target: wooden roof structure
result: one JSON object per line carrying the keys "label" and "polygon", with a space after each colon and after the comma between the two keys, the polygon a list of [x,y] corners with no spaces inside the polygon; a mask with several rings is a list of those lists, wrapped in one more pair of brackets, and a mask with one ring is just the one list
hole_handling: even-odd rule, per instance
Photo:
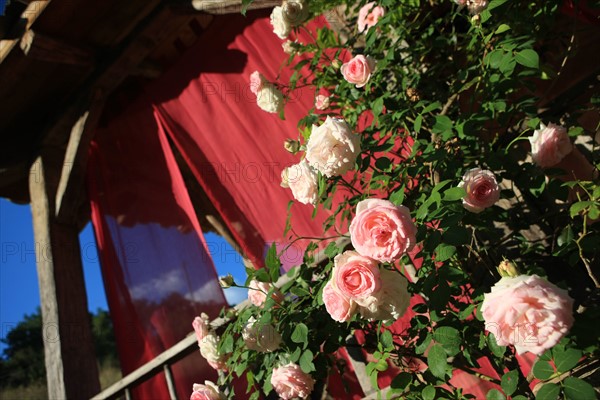
{"label": "wooden roof structure", "polygon": [[[89,146],[107,99],[130,75],[154,79],[188,47],[194,43],[211,22],[214,15],[240,12],[242,0],[105,0],[97,2],[80,2],[65,0],[11,0],[0,21],[0,138],[0,195],[20,203],[31,203],[35,236],[37,265],[44,328],[51,327],[54,340],[45,340],[45,355],[49,398],[89,398],[101,391],[89,323],[78,236],[79,230],[89,219],[89,202],[85,199],[84,178]],[[255,0],[249,9],[273,7],[279,0]]]}

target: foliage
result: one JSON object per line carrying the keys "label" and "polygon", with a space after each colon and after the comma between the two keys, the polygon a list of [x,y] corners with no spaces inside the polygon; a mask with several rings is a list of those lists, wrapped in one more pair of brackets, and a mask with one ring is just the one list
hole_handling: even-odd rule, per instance
{"label": "foliage", "polygon": [[[24,319],[8,332],[6,336],[2,341],[6,344],[0,364],[1,387],[6,388],[22,386],[32,387],[45,383],[46,376],[44,360],[44,336],[51,333],[43,330],[41,313],[39,309],[31,315],[25,315]],[[99,308],[95,314],[90,314],[90,318],[98,362],[105,369],[118,368],[117,349],[109,313]]]}
{"label": "foliage", "polygon": [[[542,88],[552,87],[563,68],[559,61],[571,57],[568,39],[583,27],[571,20],[569,31],[554,28],[567,17],[559,12],[561,1],[529,2],[492,0],[482,13],[474,16],[450,1],[380,0],[387,13],[365,34],[356,32],[356,14],[366,1],[355,2],[314,0],[309,3],[312,15],[340,16],[330,9],[341,3],[347,7],[336,29],[322,27],[311,33],[313,41],[298,41],[288,63],[296,72],[288,83],[278,82],[289,91],[307,86],[330,95],[331,107],[323,112],[313,109],[299,124],[298,140],[305,145],[312,125],[322,123],[326,116],[343,117],[362,137],[362,151],[351,174],[329,178],[319,175],[317,213],[327,209],[334,211],[323,227],[323,238],[345,237],[359,201],[375,197],[408,207],[417,225],[418,258],[423,262],[408,290],[426,300],[413,306],[414,316],[402,332],[391,334],[384,323],[355,317],[348,324],[333,321],[323,306],[322,291],[332,271],[334,257],[345,249],[332,242],[326,247],[324,259],[314,260],[319,240],[308,247],[303,264],[291,270],[281,291],[287,300],[280,303],[269,297],[262,308],[252,306],[239,311],[221,335],[220,352],[229,353],[228,370],[219,383],[228,388],[234,376],[245,376],[252,398],[271,391],[270,376],[273,366],[292,361],[322,383],[330,372],[345,368],[335,354],[353,332],[362,330],[367,338],[362,346],[374,357],[367,367],[375,386],[377,375],[393,366],[398,372],[389,392],[407,399],[436,398],[470,398],[448,381],[457,368],[498,385],[486,395],[488,399],[559,398],[585,399],[595,397],[593,386],[576,376],[579,367],[598,361],[599,352],[595,321],[599,314],[597,268],[600,263],[600,193],[597,171],[600,153],[589,132],[576,121],[589,107],[570,103],[567,98],[544,99]],[[575,300],[575,323],[569,335],[538,358],[531,377],[523,374],[512,347],[499,346],[492,334],[486,333],[479,308],[485,294],[500,277],[496,268],[504,258],[514,261],[524,274],[538,274],[566,289]],[[569,128],[569,135],[588,146],[584,152],[594,172],[594,180],[566,174],[560,167],[542,169],[533,163],[524,142],[542,122],[556,122]],[[493,171],[501,187],[501,200],[479,214],[464,209],[465,189],[457,187],[462,177],[471,167]],[[279,351],[262,354],[245,348],[242,336],[244,325],[252,315],[262,324],[272,323],[284,338]],[[350,55],[367,54],[378,62],[366,86],[361,89],[343,79],[338,67],[350,59]],[[280,264],[271,250],[266,270],[248,270],[249,278],[267,282],[277,281]],[[482,356],[488,359],[497,376],[479,376]],[[383,267],[403,271],[413,261],[407,256]],[[405,365],[406,358],[422,360],[429,368],[416,372]],[[541,381],[533,394],[533,377]]]}

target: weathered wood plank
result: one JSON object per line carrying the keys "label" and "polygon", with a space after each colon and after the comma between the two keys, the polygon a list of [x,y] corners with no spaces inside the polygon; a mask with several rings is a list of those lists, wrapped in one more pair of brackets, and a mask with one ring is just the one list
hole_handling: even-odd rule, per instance
{"label": "weathered wood plank", "polygon": [[[179,12],[200,12],[217,15],[236,13],[240,12],[242,8],[242,0],[228,0],[224,1],[218,0],[174,0],[171,6]],[[281,4],[281,0],[255,0],[248,8],[248,10],[269,8],[277,6]]]}
{"label": "weathered wood plank", "polygon": [[79,65],[88,67],[94,64],[94,55],[92,51],[76,46],[61,41],[42,34],[37,33],[30,29],[23,36],[20,41],[20,47],[27,56],[37,60],[62,64]]}
{"label": "weathered wood plank", "polygon": [[97,126],[104,104],[104,98],[99,95],[91,102],[89,110],[85,111],[73,127],[71,133],[62,165],[61,175],[56,195],[56,217],[59,222],[77,225],[79,214],[78,212],[85,198],[84,193],[85,172],[87,164],[89,147]]}
{"label": "weathered wood plank", "polygon": [[59,169],[62,153],[58,150],[50,149],[43,152],[33,165],[30,174],[31,208],[32,212],[43,325],[44,346],[48,393],[49,399],[81,399],[88,398],[99,390],[98,370],[92,338],[78,237],[78,230],[74,226],[57,223],[54,214],[54,197],[59,175]]}

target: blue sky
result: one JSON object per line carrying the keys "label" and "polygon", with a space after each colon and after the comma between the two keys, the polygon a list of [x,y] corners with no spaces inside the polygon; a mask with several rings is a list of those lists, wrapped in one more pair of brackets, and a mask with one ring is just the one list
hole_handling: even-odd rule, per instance
{"label": "blue sky", "polygon": [[[0,334],[3,339],[7,332],[27,314],[33,313],[40,304],[39,291],[37,277],[31,214],[29,205],[17,205],[0,197]],[[80,235],[80,242],[88,301],[89,310],[95,312],[98,308],[108,310],[92,226],[88,224]],[[211,244],[210,249],[218,249],[219,254],[212,254],[219,276],[231,272],[237,282],[243,284],[246,278],[241,259],[227,243],[218,235],[207,233],[206,240]],[[225,294],[229,302],[234,304],[246,298],[246,289],[225,289]],[[6,346],[0,343],[0,355]]]}

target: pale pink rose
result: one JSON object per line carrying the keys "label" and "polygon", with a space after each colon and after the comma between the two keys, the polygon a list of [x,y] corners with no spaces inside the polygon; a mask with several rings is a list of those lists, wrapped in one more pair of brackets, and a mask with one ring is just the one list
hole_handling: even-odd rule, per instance
{"label": "pale pink rose", "polygon": [[330,280],[323,289],[322,295],[323,301],[327,311],[333,320],[340,322],[345,322],[351,319],[356,308],[356,303],[352,300],[344,295],[336,288],[333,280]]}
{"label": "pale pink rose", "polygon": [[271,379],[271,384],[281,399],[288,400],[296,398],[307,399],[313,390],[315,382],[313,378],[308,374],[304,373],[298,365],[292,363],[275,369],[274,368]]}
{"label": "pale pink rose", "polygon": [[329,96],[328,96],[320,94],[316,96],[315,101],[315,108],[318,110],[322,111],[326,109],[330,106],[330,100]]}
{"label": "pale pink rose", "polygon": [[[248,298],[252,304],[258,307],[262,307],[264,305],[267,295],[273,286],[271,283],[256,281],[258,280],[252,280],[249,285]],[[279,291],[275,289],[272,294],[272,298],[277,302],[281,302],[284,300],[283,296]]]}
{"label": "pale pink rose", "polygon": [[335,286],[341,294],[355,301],[360,305],[362,300],[367,298],[380,289],[381,283],[379,268],[377,262],[371,258],[363,256],[355,251],[347,251],[334,257],[334,267],[332,273],[332,279]]}
{"label": "pale pink rose", "polygon": [[385,15],[385,11],[383,7],[375,5],[375,2],[370,2],[365,5],[360,9],[358,17],[358,31],[361,32],[368,31],[368,29],[376,25],[380,18]]}
{"label": "pale pink rose", "polygon": [[220,391],[216,384],[210,381],[205,381],[205,384],[193,384],[193,391],[191,395],[190,400],[225,400],[226,398],[224,394]]}
{"label": "pale pink rose", "polygon": [[351,240],[354,247],[361,255],[385,262],[392,262],[398,259],[407,251],[411,250],[416,242],[416,234],[417,230],[411,218],[409,209],[404,206],[397,206],[387,200],[375,199],[367,199],[358,203],[356,210],[356,215],[351,222],[350,229]]}
{"label": "pale pink rose", "polygon": [[348,62],[341,66],[341,72],[345,80],[350,83],[355,84],[358,89],[366,85],[375,67],[375,60],[368,56],[361,55],[357,55]]}
{"label": "pale pink rose", "polygon": [[264,84],[267,82],[264,76],[257,71],[254,71],[250,76],[250,89],[253,94],[258,95],[258,92],[262,89]]}
{"label": "pale pink rose", "polygon": [[497,342],[500,346],[513,345],[518,353],[530,352],[540,356],[544,351],[556,345],[569,332],[574,320],[572,314],[573,299],[563,290],[536,275],[529,276],[522,275],[515,277],[502,277],[491,289],[491,293],[486,293],[481,308],[482,315],[484,319],[486,330],[494,334]]}
{"label": "pale pink rose", "polygon": [[318,177],[316,173],[304,159],[301,162],[284,169],[282,172],[282,186],[290,188],[295,199],[304,204],[309,204],[314,206],[317,202],[318,196]]}
{"label": "pale pink rose", "polygon": [[199,343],[208,335],[210,330],[209,319],[208,314],[202,313],[200,317],[195,317],[192,324],[197,340]]}
{"label": "pale pink rose", "polygon": [[260,352],[272,352],[278,349],[282,340],[281,336],[272,324],[258,324],[254,317],[250,317],[242,332],[243,339],[248,349]]}
{"label": "pale pink rose", "polygon": [[399,319],[405,313],[409,305],[411,296],[408,291],[408,281],[397,271],[392,271],[385,269],[380,270],[381,288],[368,297],[360,300],[358,311],[363,317],[372,320],[382,320],[386,321]]}
{"label": "pale pink rose", "polygon": [[547,127],[541,122],[539,130],[535,130],[533,136],[528,138],[531,144],[532,158],[537,165],[543,168],[551,167],[557,164],[568,154],[574,149],[568,136],[566,128],[550,123]]}
{"label": "pale pink rose", "polygon": [[310,137],[306,146],[306,160],[312,167],[321,172],[325,176],[329,177],[342,175],[354,167],[356,159],[361,149],[360,136],[354,133],[348,125],[343,119],[333,118],[328,116],[325,122],[320,126],[313,125]]}
{"label": "pale pink rose", "polygon": [[466,3],[467,3],[467,7],[468,9],[471,14],[479,14],[484,10],[486,9],[488,5],[488,1],[486,0],[467,0]]}
{"label": "pale pink rose", "polygon": [[464,188],[466,192],[465,196],[462,201],[464,208],[474,213],[479,213],[485,209],[492,206],[499,200],[500,194],[500,189],[494,175],[491,171],[478,168],[474,168],[465,173],[458,187]]}
{"label": "pale pink rose", "polygon": [[269,83],[264,83],[262,87],[257,94],[257,105],[264,111],[271,113],[279,113],[283,110],[284,104],[284,97],[282,92],[273,85]]}
{"label": "pale pink rose", "polygon": [[221,354],[218,350],[218,346],[220,338],[214,333],[210,332],[199,342],[199,346],[201,355],[205,358],[211,367],[218,370],[224,370],[226,367],[226,362],[229,356],[228,354]]}

